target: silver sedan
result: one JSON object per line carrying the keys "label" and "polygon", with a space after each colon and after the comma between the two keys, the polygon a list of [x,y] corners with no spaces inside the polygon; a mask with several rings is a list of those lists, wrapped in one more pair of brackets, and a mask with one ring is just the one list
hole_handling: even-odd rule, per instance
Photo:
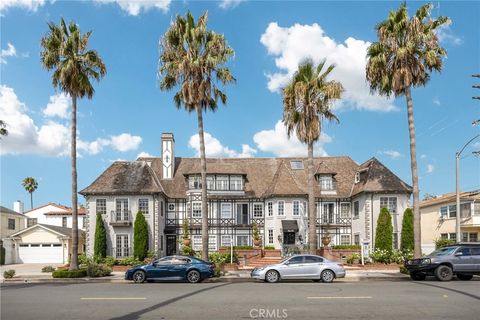
{"label": "silver sedan", "polygon": [[331,282],[336,278],[344,278],[346,273],[343,265],[326,259],[320,256],[312,255],[296,255],[283,260],[279,263],[255,268],[251,273],[251,277],[255,279],[263,280],[267,282],[273,283],[283,279],[310,279],[314,281],[322,281],[327,283]]}

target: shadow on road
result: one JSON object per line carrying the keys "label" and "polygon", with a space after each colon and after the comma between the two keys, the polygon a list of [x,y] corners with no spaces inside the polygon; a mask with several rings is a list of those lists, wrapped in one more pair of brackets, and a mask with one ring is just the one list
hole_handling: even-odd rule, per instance
{"label": "shadow on road", "polygon": [[233,283],[224,283],[222,284],[202,289],[187,293],[183,295],[172,298],[161,302],[152,306],[133,312],[127,314],[119,317],[112,318],[109,320],[124,320],[139,319],[141,315],[149,312],[163,307],[176,302],[183,299],[199,294],[203,292],[221,287],[232,284]]}
{"label": "shadow on road", "polygon": [[429,283],[415,281],[411,283],[413,283],[426,286],[435,287],[441,289],[446,290],[460,294],[464,295],[477,300],[480,300],[480,296],[479,296],[466,292],[455,289],[442,286]]}

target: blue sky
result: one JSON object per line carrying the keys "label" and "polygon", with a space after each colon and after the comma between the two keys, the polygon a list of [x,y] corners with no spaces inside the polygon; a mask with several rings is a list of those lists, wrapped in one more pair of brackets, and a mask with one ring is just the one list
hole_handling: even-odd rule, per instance
{"label": "blue sky", "polygon": [[[0,118],[7,121],[10,135],[0,140],[1,164],[1,205],[11,207],[14,200],[23,200],[29,208],[29,195],[21,185],[22,179],[31,175],[39,180],[39,188],[34,194],[35,205],[54,202],[70,205],[69,99],[51,87],[51,74],[42,68],[39,57],[41,37],[47,32],[47,21],[58,23],[61,17],[77,22],[83,32],[93,30],[89,46],[99,51],[107,67],[107,75],[96,87],[94,99],[78,101],[78,127],[79,133],[78,190],[88,185],[116,159],[134,160],[140,153],[159,156],[161,132],[175,133],[177,156],[196,156],[196,116],[174,108],[172,101],[173,92],[160,92],[157,79],[158,41],[176,15],[190,10],[196,17],[209,10],[209,28],[224,34],[236,53],[229,66],[238,83],[225,88],[229,98],[227,106],[205,116],[205,129],[207,133],[207,152],[212,156],[253,156],[260,157],[305,155],[305,148],[294,139],[288,140],[281,124],[282,107],[279,89],[289,78],[298,62],[308,56],[318,62],[323,58],[338,65],[331,77],[341,81],[346,89],[343,100],[334,107],[341,124],[323,124],[324,135],[315,150],[317,155],[349,155],[359,164],[375,156],[409,184],[411,182],[405,98],[389,99],[370,94],[364,79],[365,51],[369,43],[376,40],[374,25],[385,18],[390,10],[398,8],[400,2],[356,2],[180,1],[53,1],[8,0],[1,3]],[[480,117],[480,101],[470,98],[480,92],[470,86],[480,81],[470,76],[480,72],[480,4],[476,2],[436,2],[433,16],[448,15],[453,23],[440,31],[441,44],[449,51],[441,74],[433,74],[427,86],[413,90],[421,195],[451,192],[455,187],[455,151],[480,131],[470,124]],[[466,148],[461,164],[461,189],[480,189],[480,160],[472,155],[472,151],[480,149],[480,140]],[[424,2],[408,2],[411,15]]]}

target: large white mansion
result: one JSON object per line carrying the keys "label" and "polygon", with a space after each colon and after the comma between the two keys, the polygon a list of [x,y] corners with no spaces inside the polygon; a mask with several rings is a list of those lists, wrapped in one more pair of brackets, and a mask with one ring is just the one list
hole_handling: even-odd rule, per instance
{"label": "large white mansion", "polygon": [[[162,137],[162,157],[140,158],[135,161],[116,161],[99,176],[92,184],[80,192],[86,199],[88,213],[86,226],[87,238],[86,248],[88,254],[93,254],[96,213],[101,213],[107,230],[108,254],[117,257],[125,257],[132,254],[133,238],[133,222],[138,211],[143,212],[150,227],[150,247],[160,256],[178,253],[183,219],[187,218],[190,224],[192,243],[195,250],[201,250],[201,204],[200,159],[175,157],[174,134],[164,133]],[[238,245],[252,245],[252,224],[256,222],[261,230],[263,245],[280,249],[290,246],[299,246],[308,243],[308,235],[306,158],[228,158],[224,159],[207,159],[207,180],[209,216],[209,248],[213,251],[223,246]],[[403,212],[409,205],[411,188],[377,160],[373,158],[360,165],[347,156],[339,157],[315,157],[314,162],[316,184],[317,230],[319,245],[321,237],[327,232],[331,235],[333,244],[359,244],[361,240],[373,242],[378,214],[382,207],[387,207],[393,216],[394,245],[398,248]]]}

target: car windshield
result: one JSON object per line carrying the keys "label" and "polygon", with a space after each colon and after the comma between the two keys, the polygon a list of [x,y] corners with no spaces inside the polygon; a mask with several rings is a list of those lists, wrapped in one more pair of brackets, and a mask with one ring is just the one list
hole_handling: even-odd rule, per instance
{"label": "car windshield", "polygon": [[441,256],[450,255],[454,252],[456,248],[454,247],[445,247],[436,250],[429,255],[432,256]]}

